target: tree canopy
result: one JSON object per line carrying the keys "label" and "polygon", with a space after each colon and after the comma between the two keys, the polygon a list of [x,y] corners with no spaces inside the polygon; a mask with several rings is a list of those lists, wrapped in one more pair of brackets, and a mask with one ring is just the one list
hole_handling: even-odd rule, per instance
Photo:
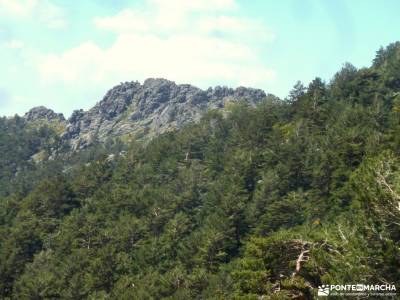
{"label": "tree canopy", "polygon": [[0,119],[0,148],[3,154],[0,158],[0,299],[262,299],[313,299],[318,285],[353,283],[393,284],[400,281],[400,55],[400,44],[396,43],[379,50],[371,68],[358,69],[346,63],[328,84],[316,77],[307,87],[298,82],[287,100],[269,98],[255,108],[239,102],[223,112],[210,111],[201,121],[174,132],[165,133],[146,144],[137,142],[125,146],[116,140],[73,154],[61,153],[58,157],[35,162],[31,157],[39,152],[48,158],[59,142],[56,133],[50,127],[30,128],[19,118]]}

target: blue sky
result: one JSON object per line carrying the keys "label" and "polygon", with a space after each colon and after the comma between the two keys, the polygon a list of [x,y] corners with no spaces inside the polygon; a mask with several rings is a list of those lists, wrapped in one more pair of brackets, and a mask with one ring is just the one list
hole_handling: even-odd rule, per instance
{"label": "blue sky", "polygon": [[344,62],[350,62],[359,67],[369,66],[378,48],[400,39],[399,0],[251,0],[115,0],[111,1],[89,0],[82,1],[60,0],[0,0],[0,115],[22,114],[34,106],[43,105],[69,116],[74,109],[88,109],[101,99],[108,89],[122,81],[137,80],[141,82],[147,77],[162,77],[181,83],[190,83],[203,88],[218,85],[258,87],[284,98],[296,81],[300,80],[306,83],[318,76],[328,81]]}

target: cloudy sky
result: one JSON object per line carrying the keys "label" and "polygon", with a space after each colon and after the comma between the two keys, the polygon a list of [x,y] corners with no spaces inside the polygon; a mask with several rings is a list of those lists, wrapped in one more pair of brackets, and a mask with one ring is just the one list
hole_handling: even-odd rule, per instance
{"label": "cloudy sky", "polygon": [[251,0],[87,0],[83,1],[59,0],[0,0],[0,115],[22,114],[34,106],[44,105],[68,116],[75,109],[81,108],[88,109],[101,99],[107,90],[122,81],[143,80],[149,77],[162,77],[181,83],[190,83],[203,88],[218,85],[237,86],[242,85],[260,88],[284,98],[297,79],[307,83],[317,75],[328,81],[344,62],[351,62],[358,67],[368,66],[378,48],[400,39],[400,20],[398,16],[400,1],[396,0]]}

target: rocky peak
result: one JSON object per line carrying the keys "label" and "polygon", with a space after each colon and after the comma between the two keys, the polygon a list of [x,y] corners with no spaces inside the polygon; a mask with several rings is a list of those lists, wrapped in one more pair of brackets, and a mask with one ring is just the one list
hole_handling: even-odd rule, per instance
{"label": "rocky peak", "polygon": [[138,81],[121,83],[107,92],[101,101],[88,111],[79,110],[74,112],[69,119],[66,132],[62,136],[75,150],[84,148],[95,141],[103,141],[110,137],[120,136],[141,137],[150,137],[166,131],[173,130],[191,122],[197,122],[208,109],[223,109],[228,102],[246,101],[251,105],[255,105],[266,97],[265,91],[241,87],[234,89],[226,87],[220,87],[210,88],[205,91],[189,84],[177,84],[172,81],[160,78],[148,78],[141,85]]}
{"label": "rocky peak", "polygon": [[111,119],[119,115],[126,110],[126,109],[132,102],[132,96],[139,91],[141,86],[139,82],[125,82],[118,85],[109,90],[100,102],[94,107],[89,111],[93,114],[97,113],[102,115],[106,119]]}
{"label": "rocky peak", "polygon": [[68,123],[76,123],[83,117],[85,113],[83,109],[78,109],[80,110],[74,110],[69,119],[68,118]]}
{"label": "rocky peak", "polygon": [[267,96],[263,90],[251,88],[241,87],[235,89],[223,86],[217,86],[214,88],[209,88],[207,91],[207,95],[212,99],[218,99],[231,98],[235,100],[242,100],[250,102],[251,104],[255,104],[263,99]]}
{"label": "rocky peak", "polygon": [[28,121],[35,121],[40,120],[53,121],[51,120],[65,121],[63,114],[59,113],[55,113],[54,111],[43,106],[39,106],[33,108],[27,112],[24,116],[24,118]]}
{"label": "rocky peak", "polygon": [[175,82],[162,78],[149,78],[144,81],[143,86],[146,89],[158,89],[164,87],[172,86],[176,86]]}

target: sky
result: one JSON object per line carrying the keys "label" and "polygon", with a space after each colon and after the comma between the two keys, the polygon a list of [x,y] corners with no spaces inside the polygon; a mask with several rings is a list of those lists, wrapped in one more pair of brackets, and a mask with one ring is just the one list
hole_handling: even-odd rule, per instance
{"label": "sky", "polygon": [[259,88],[283,98],[287,96],[297,79],[307,84],[317,76],[328,82],[345,62],[350,62],[358,68],[369,66],[378,48],[400,40],[400,0],[238,0],[75,0],[0,0],[0,116],[22,115],[32,107],[43,105],[63,114],[67,117],[76,109],[90,109],[111,88],[121,82],[130,81],[142,82],[147,78],[161,77],[180,83],[189,83],[204,89],[210,86],[223,85],[232,87],[243,86]]}

